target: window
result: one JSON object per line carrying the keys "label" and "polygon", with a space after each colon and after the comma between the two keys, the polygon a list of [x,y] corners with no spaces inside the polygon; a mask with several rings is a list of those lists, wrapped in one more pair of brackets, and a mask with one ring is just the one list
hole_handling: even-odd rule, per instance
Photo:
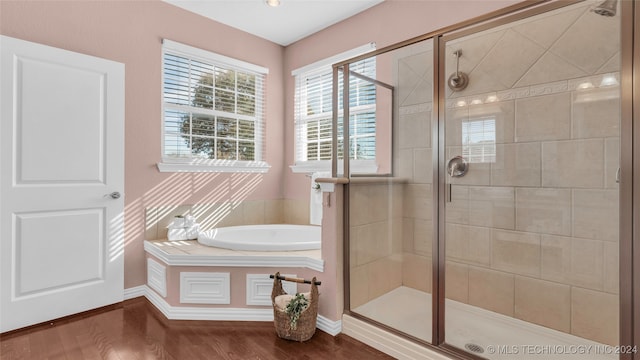
{"label": "window", "polygon": [[161,171],[241,171],[265,171],[269,167],[263,160],[264,88],[267,69],[171,41],[163,40],[163,117],[164,121],[163,142],[163,163],[158,165]]}
{"label": "window", "polygon": [[467,120],[462,122],[462,156],[472,163],[480,163],[495,162],[496,152],[496,122],[495,117],[487,117],[485,118],[476,118]]}
{"label": "window", "polygon": [[[374,48],[374,43],[321,62],[323,64],[314,64],[293,72],[296,82],[295,117],[296,151],[295,164],[292,168],[294,172],[309,172],[329,169],[332,155],[332,117],[333,63],[361,54]],[[349,82],[350,88],[349,108],[350,112],[350,144],[349,155],[355,170],[359,169],[356,163],[370,167],[360,168],[362,172],[375,172],[376,133],[376,85],[360,77],[350,76]],[[350,65],[350,70],[369,78],[376,78],[376,65],[375,56]],[[343,142],[342,119],[343,107],[341,95],[339,96],[338,159],[343,157],[342,140]],[[339,73],[339,90],[343,85],[343,75]]]}

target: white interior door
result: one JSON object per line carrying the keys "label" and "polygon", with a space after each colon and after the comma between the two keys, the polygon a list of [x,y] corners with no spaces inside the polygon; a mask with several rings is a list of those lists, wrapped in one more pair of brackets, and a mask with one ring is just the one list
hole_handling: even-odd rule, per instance
{"label": "white interior door", "polygon": [[118,197],[124,186],[124,145],[123,140],[124,106],[124,64],[3,36],[0,40],[0,265],[0,333],[117,302],[123,300],[124,198]]}

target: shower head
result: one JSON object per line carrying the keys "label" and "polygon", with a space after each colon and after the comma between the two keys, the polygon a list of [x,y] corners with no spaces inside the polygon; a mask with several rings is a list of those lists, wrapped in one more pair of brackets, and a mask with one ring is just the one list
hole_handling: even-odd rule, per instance
{"label": "shower head", "polygon": [[596,13],[596,14],[604,16],[609,17],[615,16],[617,8],[617,1],[619,0],[606,0],[600,4],[592,11]]}

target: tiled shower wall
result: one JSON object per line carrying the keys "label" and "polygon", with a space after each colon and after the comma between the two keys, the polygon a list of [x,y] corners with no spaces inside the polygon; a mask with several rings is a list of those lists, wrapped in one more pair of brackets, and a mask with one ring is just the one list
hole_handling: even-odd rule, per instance
{"label": "tiled shower wall", "polygon": [[[618,343],[618,186],[615,181],[618,162],[620,107],[618,82],[619,60],[619,18],[603,18],[589,11],[589,3],[564,10],[558,14],[452,42],[447,45],[447,55],[460,48],[463,52],[460,69],[469,73],[471,83],[467,89],[458,93],[447,92],[446,127],[447,158],[463,154],[463,123],[495,118],[495,158],[472,163],[466,176],[451,180],[451,202],[447,204],[446,223],[446,293],[449,298],[582,337],[613,345]],[[448,56],[446,74],[456,71],[452,56]]]}
{"label": "tiled shower wall", "polygon": [[[467,176],[451,180],[451,201],[446,206],[446,294],[448,298],[596,341],[611,344],[618,344],[618,187],[615,178],[619,162],[619,38],[619,18],[604,18],[590,12],[591,1],[531,19],[447,43],[446,75],[455,70],[454,50],[463,50],[459,68],[469,74],[470,86],[457,94],[446,89],[446,159],[463,154],[463,123],[492,118],[495,125],[494,156],[471,164]],[[351,213],[351,304],[354,308],[400,285],[431,292],[432,206],[432,54],[428,42],[397,50],[394,60],[398,107],[394,124],[394,177],[405,180],[391,189],[382,184],[351,185]]]}
{"label": "tiled shower wall", "polygon": [[350,236],[349,240],[350,248],[350,308],[355,308],[392,290],[402,285],[403,281],[404,264],[402,254],[401,232],[403,208],[403,184],[389,183],[383,178],[375,179],[352,179],[350,186],[350,208],[356,211],[350,211]]}

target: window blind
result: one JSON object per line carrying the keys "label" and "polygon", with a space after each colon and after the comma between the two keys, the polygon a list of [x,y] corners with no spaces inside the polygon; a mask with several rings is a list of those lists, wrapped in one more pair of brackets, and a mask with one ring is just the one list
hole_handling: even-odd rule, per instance
{"label": "window blind", "polygon": [[164,122],[163,157],[173,159],[183,159],[205,161],[211,160],[256,161],[262,160],[264,151],[264,121],[265,105],[264,101],[266,70],[237,60],[165,40],[163,47],[163,88]]}
{"label": "window blind", "polygon": [[[296,165],[304,162],[330,160],[332,143],[332,98],[333,68],[323,67],[303,73],[296,74],[295,124],[296,142]],[[349,155],[351,159],[368,160],[375,160],[376,96],[376,84],[356,76],[350,75],[349,110],[350,110],[349,131],[350,136]],[[375,79],[376,65],[375,56],[357,62],[350,65],[350,71]],[[338,157],[342,159],[342,122],[343,104],[342,96],[338,96],[339,121],[338,134],[339,142],[338,146],[339,152]],[[343,88],[343,74],[339,73],[339,89]]]}

